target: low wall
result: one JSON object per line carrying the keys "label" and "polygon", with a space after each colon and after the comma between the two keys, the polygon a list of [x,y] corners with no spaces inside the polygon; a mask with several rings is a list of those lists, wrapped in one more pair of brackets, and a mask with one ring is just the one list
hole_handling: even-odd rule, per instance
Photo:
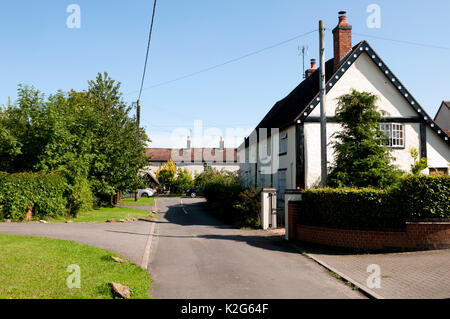
{"label": "low wall", "polygon": [[298,217],[301,212],[298,203],[293,202],[289,204],[289,222],[290,232],[289,239],[311,243],[337,247],[370,250],[408,250],[429,249],[450,248],[450,222],[410,222],[406,223],[406,230],[397,232],[389,231],[371,231],[349,230],[303,225],[298,224]]}

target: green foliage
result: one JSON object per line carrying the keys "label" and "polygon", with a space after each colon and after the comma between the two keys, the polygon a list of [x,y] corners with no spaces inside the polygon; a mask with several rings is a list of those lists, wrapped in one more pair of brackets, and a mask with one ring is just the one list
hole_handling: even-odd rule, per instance
{"label": "green foliage", "polygon": [[75,183],[80,180],[87,179],[98,204],[110,203],[112,196],[119,190],[123,192],[134,191],[142,183],[137,173],[148,164],[145,154],[145,145],[149,141],[143,129],[137,130],[136,119],[130,116],[131,108],[124,103],[121,97],[120,86],[106,74],[99,74],[94,81],[89,81],[88,90],[79,92],[71,91],[66,93],[61,91],[47,98],[36,89],[24,86],[18,87],[18,100],[14,103],[9,103],[5,110],[0,111],[0,137],[6,141],[0,147],[0,170],[12,173],[30,171],[34,172],[58,170],[66,172],[70,185],[87,195],[87,186]]}
{"label": "green foliage", "polygon": [[232,206],[236,211],[237,223],[241,225],[249,225],[253,227],[257,227],[261,226],[260,212],[261,210],[261,191],[254,188],[250,188],[243,191],[238,195],[238,201]]}
{"label": "green foliage", "polygon": [[418,175],[424,170],[428,167],[428,162],[427,158],[421,158],[418,162],[418,159],[417,161],[419,153],[416,147],[411,147],[410,152],[412,159],[413,157],[414,163],[415,164],[411,165],[411,173],[414,175]]}
{"label": "green foliage", "polygon": [[338,123],[342,126],[342,129],[333,135],[337,139],[333,144],[335,151],[335,163],[331,170],[329,177],[329,185],[333,187],[379,187],[383,188],[391,185],[398,179],[399,173],[395,167],[390,164],[392,159],[389,149],[384,146],[386,138],[385,134],[380,130],[379,124],[382,120],[382,114],[376,110],[377,97],[370,93],[353,90],[350,94],[343,95],[339,98],[335,118]]}
{"label": "green foliage", "polygon": [[260,191],[253,189],[245,190],[242,186],[239,177],[234,173],[220,171],[210,168],[195,178],[195,185],[204,191],[205,196],[212,211],[216,213],[218,217],[228,223],[240,226],[245,226],[258,227],[260,224]]}
{"label": "green foliage", "polygon": [[403,225],[402,220],[399,220],[395,210],[390,204],[390,197],[388,191],[368,188],[357,189],[355,188],[320,188],[303,191],[301,205],[300,223],[321,226],[352,229],[389,228],[398,228]]}
{"label": "green foliage", "polygon": [[2,173],[0,176],[0,196],[2,209],[4,218],[14,220],[24,220],[28,209],[33,210],[33,215],[39,218],[54,217],[66,215],[68,202],[67,197],[67,179],[60,174],[55,172],[48,173],[41,172],[37,173],[22,173],[10,174]]}
{"label": "green foliage", "polygon": [[72,185],[68,185],[68,211],[72,216],[76,217],[80,213],[91,211],[93,207],[94,200],[89,181],[85,178],[77,178]]}
{"label": "green foliage", "polygon": [[194,181],[192,176],[190,172],[185,168],[183,169],[179,168],[177,171],[177,175],[175,181],[174,179],[173,188],[173,192],[178,194],[182,194],[186,193],[187,190],[192,188],[194,184]]}
{"label": "green foliage", "polygon": [[167,163],[158,169],[156,173],[156,176],[160,184],[160,189],[161,187],[163,191],[164,190],[172,191],[174,185],[176,172],[177,172],[177,168],[175,163],[170,159]]}
{"label": "green foliage", "polygon": [[402,177],[400,186],[394,189],[394,194],[399,203],[399,208],[408,213],[408,218],[421,219],[425,218],[429,219],[436,218],[450,218],[450,175],[441,175],[437,176],[423,175],[413,176],[410,175]]}
{"label": "green foliage", "polygon": [[368,188],[322,188],[307,190],[302,192],[300,223],[329,227],[353,229],[400,229],[404,227],[407,220],[416,219],[450,218],[450,176],[407,176],[402,178],[398,186],[383,190]]}

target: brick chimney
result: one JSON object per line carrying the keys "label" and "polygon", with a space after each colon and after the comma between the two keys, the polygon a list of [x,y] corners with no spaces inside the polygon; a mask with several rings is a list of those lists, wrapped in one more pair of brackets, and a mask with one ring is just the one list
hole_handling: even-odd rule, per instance
{"label": "brick chimney", "polygon": [[310,60],[311,64],[311,65],[310,69],[306,70],[305,73],[305,78],[309,78],[313,72],[317,69],[316,62],[316,58],[315,60],[314,58]]}
{"label": "brick chimney", "polygon": [[336,70],[339,66],[342,60],[352,48],[352,26],[347,23],[346,16],[346,11],[339,11],[339,22],[336,28],[333,29],[334,54],[334,69]]}
{"label": "brick chimney", "polygon": [[187,143],[186,147],[189,151],[191,148],[191,138],[189,135],[187,138]]}

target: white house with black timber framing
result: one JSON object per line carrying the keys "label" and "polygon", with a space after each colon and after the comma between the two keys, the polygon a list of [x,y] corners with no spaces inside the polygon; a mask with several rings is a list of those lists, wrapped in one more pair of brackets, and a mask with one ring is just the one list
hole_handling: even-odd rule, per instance
{"label": "white house with black timber framing", "polygon": [[[378,96],[378,109],[387,112],[381,127],[390,137],[390,146],[397,166],[404,171],[410,171],[413,160],[410,154],[411,147],[418,148],[421,157],[428,157],[429,168],[424,173],[444,170],[448,172],[450,153],[450,141],[443,128],[439,127],[366,41],[361,42],[352,47],[351,36],[351,27],[346,20],[345,13],[341,13],[338,26],[333,30],[334,42],[334,58],[326,61],[326,97],[327,135],[328,143],[333,141],[332,135],[340,129],[334,118],[338,98],[354,90],[370,92]],[[319,73],[313,62],[311,69],[306,72],[307,78],[296,87],[287,97],[276,103],[252,133],[238,149],[238,160],[240,164],[240,174],[248,186],[252,186],[278,189],[282,201],[284,189],[301,189],[314,187],[319,184],[321,177],[320,127]],[[329,145],[327,151],[329,164],[334,159],[333,148]],[[267,135],[260,132],[267,128]]]}

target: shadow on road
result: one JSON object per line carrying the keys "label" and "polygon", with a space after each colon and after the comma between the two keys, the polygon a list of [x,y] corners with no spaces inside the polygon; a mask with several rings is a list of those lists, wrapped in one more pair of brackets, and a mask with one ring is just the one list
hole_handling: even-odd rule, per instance
{"label": "shadow on road", "polygon": [[168,205],[168,210],[164,215],[165,219],[171,223],[183,226],[196,226],[211,227],[211,232],[208,234],[193,236],[160,236],[163,237],[186,238],[195,238],[217,240],[223,240],[241,242],[262,249],[297,254],[299,253],[287,242],[283,240],[283,236],[277,235],[271,235],[262,230],[244,230],[238,229],[224,223],[210,212],[205,202],[197,203],[189,203]]}

